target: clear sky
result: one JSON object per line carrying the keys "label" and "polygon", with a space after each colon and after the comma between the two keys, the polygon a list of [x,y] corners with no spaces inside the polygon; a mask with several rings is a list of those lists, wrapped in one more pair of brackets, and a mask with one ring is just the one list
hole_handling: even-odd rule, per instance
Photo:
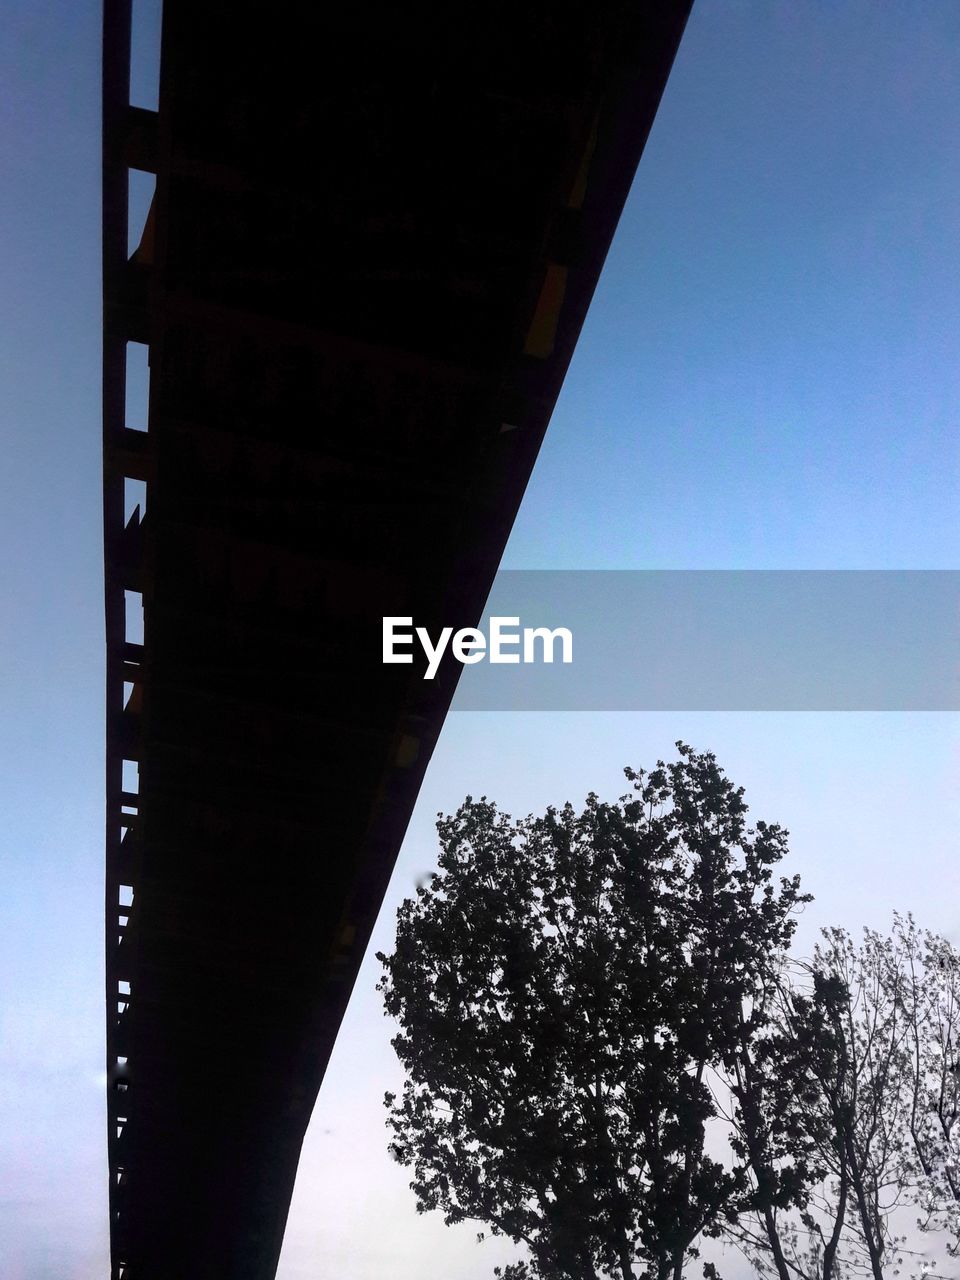
{"label": "clear sky", "polygon": [[[960,386],[960,9],[950,0],[699,0],[504,562],[514,568],[956,568]],[[102,552],[100,527],[99,6],[84,0],[9,0],[0,34],[0,520],[0,924],[0,1273],[15,1280],[104,1280],[107,1252],[102,970]],[[958,718],[948,714],[501,715],[459,712],[447,721],[378,928],[377,945],[389,948],[394,908],[434,860],[433,814],[483,791],[514,812],[621,790],[623,764],[648,765],[679,737],[716,752],[759,816],[783,822],[793,833],[791,861],[817,899],[804,918],[800,945],[809,946],[820,923],[885,926],[895,905],[960,941],[957,862]],[[280,1280],[482,1279],[509,1250],[473,1244],[473,1234],[415,1214],[406,1174],[386,1159],[381,1094],[399,1081],[367,961],[308,1134],[281,1266]],[[146,34],[138,56],[136,101],[150,106],[149,35],[159,5],[142,0]]]}

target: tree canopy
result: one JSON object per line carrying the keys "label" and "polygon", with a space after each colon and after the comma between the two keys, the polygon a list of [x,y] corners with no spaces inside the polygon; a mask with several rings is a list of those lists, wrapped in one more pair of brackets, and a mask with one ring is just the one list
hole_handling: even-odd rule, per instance
{"label": "tree canopy", "polygon": [[[759,1274],[774,1280],[835,1280],[956,1274],[960,1239],[960,956],[947,940],[897,915],[890,937],[866,928],[858,945],[844,929],[828,928],[807,961],[789,956],[798,911],[808,900],[796,877],[778,875],[788,836],[778,824],[748,823],[744,792],[727,778],[714,757],[677,742],[678,760],[626,774],[633,789],[613,804],[589,795],[581,813],[570,805],[518,820],[469,795],[455,814],[439,818],[439,869],[398,912],[395,952],[380,958],[385,1009],[400,1025],[393,1044],[407,1073],[403,1094],[386,1096],[392,1155],[411,1170],[418,1211],[439,1210],[449,1224],[471,1220],[524,1246],[525,1257],[502,1270],[503,1280],[678,1280],[711,1236],[737,1247]],[[700,1259],[706,1277],[718,1280],[717,1262]]]}
{"label": "tree canopy", "polygon": [[744,793],[727,778],[713,756],[677,743],[679,759],[648,771],[625,770],[633,790],[610,804],[591,794],[579,814],[571,805],[515,820],[482,797],[439,819],[440,869],[399,911],[395,952],[382,960],[384,1006],[401,1026],[393,1044],[408,1074],[402,1097],[387,1096],[394,1157],[412,1170],[418,1210],[441,1210],[448,1224],[471,1219],[526,1246],[527,1259],[506,1269],[505,1277],[582,1280],[603,1276],[679,1280],[701,1237],[718,1235],[742,1215],[798,1201],[808,1178],[806,1145],[774,1121],[763,1132],[776,1146],[776,1175],[756,1180],[744,1148],[713,1141],[711,1125],[721,1117],[711,1080],[718,1070],[732,1071],[745,1046],[770,1035],[770,991],[777,985],[803,896],[797,878],[777,877],[788,833],[761,820],[748,827]]}

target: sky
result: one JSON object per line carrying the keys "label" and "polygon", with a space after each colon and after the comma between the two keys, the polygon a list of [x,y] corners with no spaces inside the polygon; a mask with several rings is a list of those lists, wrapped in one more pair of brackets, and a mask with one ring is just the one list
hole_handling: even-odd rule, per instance
{"label": "sky", "polygon": [[[960,9],[949,0],[698,0],[504,560],[507,568],[820,569],[952,568],[957,566],[960,385]],[[0,780],[0,1273],[15,1280],[101,1280],[107,1273],[105,1114],[102,1085],[103,635],[100,503],[99,8],[85,0],[8,0],[0,40]],[[428,772],[371,949],[389,948],[396,906],[435,861],[434,815],[483,792],[515,814],[623,789],[622,768],[669,756],[676,738],[713,750],[759,816],[791,830],[790,864],[816,898],[802,919],[797,947],[810,949],[822,924],[886,927],[895,906],[958,941],[958,717],[947,713],[484,713],[452,712]],[[387,1159],[381,1095],[400,1083],[370,955],[365,963],[308,1132],[280,1267],[279,1280],[481,1279],[514,1251],[416,1213],[406,1173]],[[151,104],[157,3],[138,7],[134,102]]]}

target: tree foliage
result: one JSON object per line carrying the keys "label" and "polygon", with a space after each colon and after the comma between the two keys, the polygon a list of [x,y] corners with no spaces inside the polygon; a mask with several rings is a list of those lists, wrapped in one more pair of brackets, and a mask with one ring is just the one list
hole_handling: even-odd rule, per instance
{"label": "tree foliage", "polygon": [[[753,1179],[778,1160],[776,1143],[750,1120],[786,1082],[805,1101],[800,1116],[804,1139],[814,1154],[806,1170],[811,1183],[790,1212],[771,1211],[738,1221],[734,1232],[759,1271],[782,1280],[828,1280],[862,1274],[877,1280],[906,1268],[918,1275],[930,1274],[938,1255],[955,1258],[960,1227],[960,1152],[957,1041],[960,1030],[960,969],[956,952],[944,938],[918,929],[911,918],[896,917],[889,938],[866,928],[859,946],[844,929],[826,929],[809,965],[796,966],[775,992],[771,1024],[778,1053],[761,1061],[734,1094],[733,1122]],[[922,1232],[938,1233],[933,1248],[920,1249]]]}
{"label": "tree foliage", "polygon": [[401,1097],[387,1095],[392,1155],[411,1169],[418,1210],[440,1210],[449,1224],[471,1219],[526,1246],[527,1259],[504,1270],[504,1280],[593,1280],[598,1276],[678,1280],[702,1236],[717,1236],[746,1214],[796,1203],[809,1179],[810,1135],[785,1112],[773,1120],[769,1094],[763,1095],[755,1162],[743,1141],[720,1151],[709,1137],[720,1113],[712,1081],[747,1060],[763,1064],[777,1038],[772,1003],[802,897],[798,880],[774,875],[787,847],[783,828],[760,821],[748,828],[743,791],[728,780],[712,755],[678,743],[679,759],[646,772],[626,770],[633,791],[610,804],[591,794],[582,813],[570,805],[514,821],[486,799],[467,799],[455,815],[439,818],[439,872],[399,909],[395,952],[382,960],[385,1008],[401,1027],[393,1042],[408,1077]]}
{"label": "tree foliage", "polygon": [[947,939],[929,930],[920,930],[911,917],[896,917],[889,964],[884,967],[882,981],[895,993],[907,1027],[905,1066],[902,1074],[903,1152],[906,1172],[918,1188],[917,1202],[923,1215],[918,1223],[923,1230],[946,1233],[949,1253],[954,1260],[960,1255],[960,954]]}

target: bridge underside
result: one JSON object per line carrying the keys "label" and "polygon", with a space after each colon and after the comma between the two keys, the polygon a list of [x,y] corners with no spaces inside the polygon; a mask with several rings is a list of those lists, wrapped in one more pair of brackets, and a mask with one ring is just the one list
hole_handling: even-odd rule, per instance
{"label": "bridge underside", "polygon": [[[261,1280],[274,1276],[303,1133],[460,667],[448,664],[429,685],[418,669],[380,664],[380,617],[407,614],[430,628],[475,624],[485,601],[675,53],[688,7],[685,2],[443,5],[270,6],[165,0],[159,113],[128,107],[129,0],[107,0],[104,61],[105,495],[108,670],[107,965],[112,1275],[130,1280]],[[139,248],[127,259],[128,169],[156,173],[156,196]],[[149,408],[127,419],[124,372],[139,342],[150,349]],[[127,519],[124,490],[142,500]]]}

